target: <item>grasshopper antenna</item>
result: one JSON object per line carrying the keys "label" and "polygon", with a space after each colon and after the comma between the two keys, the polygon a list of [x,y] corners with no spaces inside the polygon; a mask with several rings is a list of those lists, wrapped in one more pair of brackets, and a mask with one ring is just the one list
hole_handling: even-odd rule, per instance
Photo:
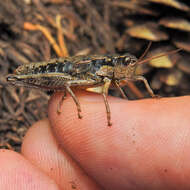
{"label": "grasshopper antenna", "polygon": [[140,57],[138,60],[139,61],[141,61],[145,56],[149,50],[152,44],[152,41],[150,41],[147,47],[144,52]]}
{"label": "grasshopper antenna", "polygon": [[182,50],[182,48],[178,48],[180,49],[175,50],[160,54],[160,55],[153,56],[143,60],[137,61],[137,64],[142,64],[148,61],[162,57],[168,55],[174,54]]}

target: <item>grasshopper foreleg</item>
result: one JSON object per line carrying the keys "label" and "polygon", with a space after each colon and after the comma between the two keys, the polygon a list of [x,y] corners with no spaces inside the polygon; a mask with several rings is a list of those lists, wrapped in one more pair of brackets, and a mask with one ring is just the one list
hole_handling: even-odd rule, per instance
{"label": "grasshopper foreleg", "polygon": [[155,98],[159,96],[155,95],[148,82],[146,78],[142,76],[135,76],[131,79],[137,81],[143,81],[147,90],[151,97]]}

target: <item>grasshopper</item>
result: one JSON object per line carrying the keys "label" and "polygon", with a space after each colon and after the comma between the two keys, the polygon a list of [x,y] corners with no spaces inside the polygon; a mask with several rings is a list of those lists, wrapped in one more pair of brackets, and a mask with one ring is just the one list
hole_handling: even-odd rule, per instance
{"label": "grasshopper", "polygon": [[19,66],[15,71],[15,73],[7,76],[7,81],[14,85],[19,86],[30,87],[48,90],[59,91],[64,91],[64,95],[60,101],[56,112],[61,113],[61,106],[65,97],[67,92],[71,95],[76,105],[78,114],[78,118],[82,118],[81,111],[81,107],[79,102],[73,91],[74,88],[78,87],[82,89],[92,90],[94,87],[98,87],[100,89],[99,91],[103,96],[107,114],[107,118],[108,126],[111,126],[111,116],[110,109],[107,98],[108,93],[108,89],[112,86],[116,87],[120,92],[123,98],[127,98],[121,87],[128,81],[140,81],[144,82],[145,86],[151,97],[157,97],[154,93],[147,81],[143,76],[139,76],[135,74],[136,69],[139,64],[142,64],[152,59],[158,58],[165,55],[172,54],[180,50],[180,49],[159,55],[143,60],[142,59],[146,53],[147,49],[140,59],[138,59],[134,56],[130,54],[118,55],[91,55],[83,56],[85,55],[53,59],[48,61],[26,64]]}

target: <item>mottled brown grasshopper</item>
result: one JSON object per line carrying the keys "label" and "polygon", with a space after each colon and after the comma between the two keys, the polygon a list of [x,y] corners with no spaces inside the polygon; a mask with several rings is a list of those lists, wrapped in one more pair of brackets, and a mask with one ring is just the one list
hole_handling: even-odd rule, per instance
{"label": "mottled brown grasshopper", "polygon": [[[31,87],[49,90],[59,91],[61,90],[70,94],[76,104],[79,118],[82,118],[81,113],[81,107],[79,102],[72,89],[76,87],[79,87],[83,89],[87,89],[97,87],[101,87],[99,92],[103,95],[104,101],[106,108],[108,125],[111,126],[111,120],[110,109],[107,98],[108,90],[112,85],[116,87],[120,92],[123,97],[126,98],[125,94],[122,89],[121,85],[126,84],[126,81],[143,81],[151,97],[156,97],[154,93],[148,83],[146,79],[142,76],[137,76],[135,72],[137,65],[144,63],[152,59],[158,58],[165,55],[172,54],[180,50],[173,51],[156,56],[143,60],[142,59],[146,53],[146,50],[139,60],[134,56],[129,54],[119,55],[105,55],[76,56],[70,57],[53,59],[49,61],[26,64],[20,66],[15,70],[15,74],[9,75],[7,77],[7,81],[17,86]],[[59,114],[61,111],[61,106],[65,96],[63,96],[57,110]]]}

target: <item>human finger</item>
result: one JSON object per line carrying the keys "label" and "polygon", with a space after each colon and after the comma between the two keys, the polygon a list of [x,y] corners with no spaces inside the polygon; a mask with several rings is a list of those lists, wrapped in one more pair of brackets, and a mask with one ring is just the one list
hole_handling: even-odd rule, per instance
{"label": "human finger", "polygon": [[36,123],[30,128],[25,137],[22,146],[22,154],[32,163],[43,171],[59,185],[60,189],[73,189],[71,188],[80,189],[99,189],[95,182],[91,179],[86,174],[68,154],[61,149],[59,145],[56,141],[52,133],[48,119],[43,120]]}
{"label": "human finger", "polygon": [[85,170],[89,174],[99,183],[108,189],[164,189],[181,189],[190,188],[190,184],[189,180],[190,174],[189,150],[190,146],[190,140],[189,136],[190,130],[189,108],[190,104],[190,97],[151,99],[135,101],[128,101],[111,97],[108,98],[110,103],[113,126],[109,128],[106,123],[106,117],[104,105],[101,96],[89,93],[80,93],[77,96],[81,104],[83,116],[83,119],[77,119],[76,108],[70,96],[64,102],[62,114],[58,115],[56,111],[58,103],[61,98],[62,94],[58,93],[53,96],[49,105],[49,118],[55,134],[60,144]]}
{"label": "human finger", "polygon": [[1,149],[0,152],[0,189],[5,190],[11,189],[12,190],[24,190],[26,189],[31,190],[35,189],[42,190],[46,189],[51,190],[57,190],[59,189],[57,185],[52,179],[47,176],[36,167],[29,162],[24,157],[17,153],[9,150],[5,150]]}

